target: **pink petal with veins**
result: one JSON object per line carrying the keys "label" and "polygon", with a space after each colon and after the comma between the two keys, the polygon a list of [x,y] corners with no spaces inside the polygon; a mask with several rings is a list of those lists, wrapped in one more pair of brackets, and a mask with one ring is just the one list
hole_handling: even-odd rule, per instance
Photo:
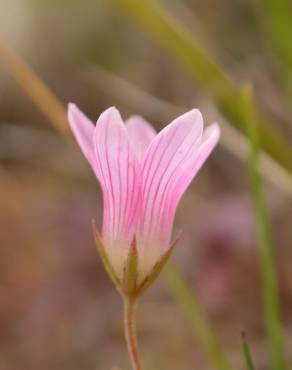
{"label": "pink petal with veins", "polygon": [[69,119],[72,130],[85,156],[93,167],[102,189],[104,206],[103,209],[103,220],[102,235],[109,257],[118,276],[121,277],[123,265],[136,229],[140,206],[140,179],[138,163],[136,156],[132,148],[126,128],[117,109],[112,107],[102,113],[97,122],[95,128],[86,117],[76,106],[69,106]]}
{"label": "pink petal with veins", "polygon": [[[183,194],[206,160],[218,142],[220,135],[220,130],[218,125],[215,123],[211,125],[204,131],[201,142],[197,150],[192,151],[184,163],[177,172],[175,178],[169,188],[168,192],[164,196],[163,200],[165,205],[164,214],[162,212],[157,223],[161,233],[169,232],[169,223],[172,223],[177,206]],[[168,214],[168,218],[164,216]],[[173,217],[170,221],[169,217]]]}
{"label": "pink petal with veins", "polygon": [[142,165],[142,205],[140,222],[137,234],[137,243],[141,250],[141,262],[143,259],[143,264],[145,275],[147,275],[147,270],[151,269],[164,250],[169,247],[172,228],[176,208],[172,202],[173,194],[178,192],[177,182],[186,175],[189,161],[198,150],[201,142],[203,130],[203,120],[200,111],[193,110],[184,114],[176,119],[161,131],[152,142],[145,154]]}
{"label": "pink petal with veins", "polygon": [[152,126],[145,120],[139,116],[132,116],[126,120],[126,124],[128,133],[134,149],[138,159],[141,162],[146,151],[151,142],[156,136],[156,132]]}
{"label": "pink petal with veins", "polygon": [[96,173],[96,167],[97,167],[94,150],[93,136],[94,134],[94,125],[92,121],[82,112],[79,109],[75,104],[69,102],[68,109],[68,118],[70,126],[79,145],[85,157],[90,164],[94,172]]}
{"label": "pink petal with veins", "polygon": [[[169,242],[174,214],[165,213],[165,209],[168,205],[165,201],[165,196],[170,193],[171,195],[176,189],[175,184],[179,176],[185,173],[186,164],[190,156],[198,150],[200,144],[203,131],[203,120],[199,110],[193,110],[179,117],[161,131],[155,138],[150,145],[145,155],[142,165],[142,213],[140,221],[140,235],[147,238],[152,237],[157,238],[164,244]],[[169,228],[162,233],[158,228],[157,222],[161,216],[168,219]]]}
{"label": "pink petal with veins", "polygon": [[103,219],[103,230],[102,234],[109,256],[118,275],[121,276],[123,272],[124,262],[137,227],[137,223],[141,203],[140,198],[140,172],[137,159],[132,149],[128,134],[119,112],[117,109],[112,107],[102,113],[97,122],[94,135],[94,141],[98,172],[97,174],[103,191],[104,202]]}

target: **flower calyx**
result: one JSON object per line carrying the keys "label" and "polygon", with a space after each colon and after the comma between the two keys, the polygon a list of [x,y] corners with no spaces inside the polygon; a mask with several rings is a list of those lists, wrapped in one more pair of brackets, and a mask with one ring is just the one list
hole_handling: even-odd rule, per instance
{"label": "flower calyx", "polygon": [[137,241],[135,235],[131,243],[127,257],[123,265],[123,273],[121,278],[118,277],[107,254],[104,244],[94,221],[92,222],[96,245],[103,264],[110,278],[122,296],[128,299],[135,299],[141,295],[155,282],[163,268],[167,262],[179,239],[180,233],[178,236],[170,245],[164,253],[160,257],[153,267],[149,274],[141,281],[139,281],[139,266],[144,262],[139,260],[139,252],[137,246]]}

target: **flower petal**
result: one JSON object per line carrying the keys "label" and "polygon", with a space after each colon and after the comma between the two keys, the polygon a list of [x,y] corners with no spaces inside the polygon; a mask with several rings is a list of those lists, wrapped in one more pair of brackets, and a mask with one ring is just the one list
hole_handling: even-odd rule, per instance
{"label": "flower petal", "polygon": [[97,160],[98,176],[102,188],[104,199],[103,228],[103,239],[113,266],[119,276],[121,276],[124,262],[136,229],[137,217],[140,205],[140,179],[138,163],[130,143],[126,128],[117,109],[112,107],[102,113],[97,122],[95,130],[95,152]]}
{"label": "flower petal", "polygon": [[210,154],[218,142],[220,135],[220,131],[219,127],[216,123],[211,125],[204,131],[201,143],[197,150],[192,151],[184,163],[178,170],[175,177],[164,194],[164,199],[160,201],[163,202],[163,210],[158,217],[157,228],[160,232],[164,232],[168,230],[170,224],[172,225],[175,213],[179,200]]}
{"label": "flower petal", "polygon": [[144,155],[149,145],[156,135],[155,129],[145,120],[139,116],[132,116],[126,121],[126,125],[129,136],[136,154],[139,161],[142,161]]}
{"label": "flower petal", "polygon": [[93,140],[94,134],[94,125],[92,121],[73,103],[69,103],[68,108],[68,118],[71,129],[84,155],[90,164],[96,174],[96,163],[94,151],[94,144]]}
{"label": "flower petal", "polygon": [[214,123],[208,127],[204,131],[201,143],[198,150],[194,155],[190,157],[187,163],[186,168],[184,172],[184,176],[180,176],[180,181],[175,184],[177,191],[176,193],[178,198],[177,201],[178,201],[194,177],[200,169],[214,148],[218,142],[220,137],[220,126],[216,123]]}
{"label": "flower petal", "polygon": [[178,178],[183,174],[186,163],[191,155],[198,150],[201,140],[203,128],[203,120],[200,111],[193,110],[179,117],[161,131],[152,142],[145,154],[142,166],[142,206],[140,223],[137,235],[138,249],[140,243],[140,248],[144,249],[144,261],[148,260],[150,264],[161,255],[163,249],[167,248],[169,244],[175,209],[172,209],[172,213],[168,212],[169,206],[168,201],[169,195],[176,191],[175,184]]}

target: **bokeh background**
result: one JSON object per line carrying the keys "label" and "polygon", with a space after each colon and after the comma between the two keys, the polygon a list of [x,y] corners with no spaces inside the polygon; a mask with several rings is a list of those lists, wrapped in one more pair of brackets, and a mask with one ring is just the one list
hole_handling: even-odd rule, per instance
{"label": "bokeh background", "polygon": [[[71,137],[67,140],[55,130],[46,116],[42,114],[9,74],[9,68],[1,63],[1,53],[5,52],[0,48],[0,362],[0,370],[92,370],[129,369],[122,325],[122,307],[120,299],[105,273],[94,245],[91,228],[91,218],[101,221],[102,199],[98,185],[79,149]],[[207,125],[216,119],[221,125],[228,125],[202,86],[192,79],[180,64],[151,37],[146,34],[114,1],[106,0],[0,0],[0,43],[17,53],[43,80],[65,105],[70,101],[77,103],[94,121],[105,108],[115,104],[125,118],[132,113],[142,114],[159,130],[183,111],[195,107],[201,108]],[[184,231],[173,259],[206,312],[221,343],[236,369],[244,369],[240,340],[241,331],[247,333],[259,369],[269,369],[263,315],[261,280],[257,247],[258,243],[246,163],[239,158],[244,148],[240,139],[227,129],[225,140],[233,145],[220,145],[187,191],[178,210],[174,229]],[[257,102],[291,143],[292,128],[291,111],[291,70],[271,41],[269,15],[261,0],[169,0],[161,2],[186,25],[238,84],[249,81],[254,83]],[[138,311],[138,331],[145,369],[191,370],[212,368],[191,331],[189,323],[175,302],[164,281],[162,277],[143,298]],[[292,362],[292,269],[292,202],[287,187],[275,186],[272,171],[265,181],[267,200],[272,226],[287,347]]]}

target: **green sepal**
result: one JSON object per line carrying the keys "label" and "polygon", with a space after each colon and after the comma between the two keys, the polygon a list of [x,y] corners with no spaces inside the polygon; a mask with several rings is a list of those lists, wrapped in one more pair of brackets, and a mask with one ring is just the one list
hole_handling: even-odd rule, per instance
{"label": "green sepal", "polygon": [[138,270],[138,254],[136,242],[136,238],[135,235],[131,244],[127,259],[124,268],[123,286],[123,290],[126,295],[129,295],[134,294],[136,287],[137,278]]}
{"label": "green sepal", "polygon": [[107,254],[102,240],[98,230],[96,226],[96,224],[94,220],[92,220],[92,226],[96,244],[100,257],[107,272],[109,276],[119,291],[120,289],[121,283],[117,276],[116,275],[114,270],[111,264]]}
{"label": "green sepal", "polygon": [[164,252],[158,261],[154,266],[150,274],[149,274],[138,288],[136,293],[137,295],[141,295],[143,293],[153,284],[160,274],[163,268],[169,259],[170,256],[177,244],[180,237],[180,232],[179,234],[176,238],[170,245],[168,249]]}

